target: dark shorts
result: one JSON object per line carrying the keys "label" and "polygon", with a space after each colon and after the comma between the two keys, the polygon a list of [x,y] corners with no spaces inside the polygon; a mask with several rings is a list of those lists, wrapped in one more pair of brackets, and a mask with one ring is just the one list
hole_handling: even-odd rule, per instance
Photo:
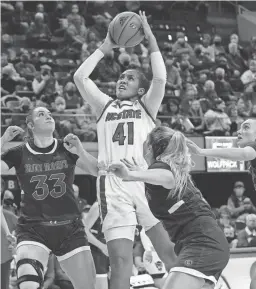
{"label": "dark shorts", "polygon": [[177,271],[187,273],[214,282],[218,280],[223,270],[226,266],[229,260],[229,245],[224,234],[224,233],[218,225],[216,221],[209,217],[202,217],[197,223],[190,225],[190,228],[184,233],[188,237],[186,237],[176,244],[175,249],[178,259],[174,267],[171,271]]}
{"label": "dark shorts", "polygon": [[62,225],[47,225],[38,223],[36,224],[28,224],[30,223],[22,224],[18,224],[16,229],[17,235],[17,245],[22,242],[27,241],[37,242],[47,247],[54,255],[58,256],[62,256],[78,248],[86,246],[89,250],[89,247],[87,238],[82,221],[78,218],[68,224]]}
{"label": "dark shorts", "polygon": [[110,266],[109,262],[109,258],[105,255],[104,255],[100,249],[93,245],[90,245],[91,249],[91,251],[93,258],[95,266],[96,272],[96,274],[107,274],[109,271],[109,266]]}

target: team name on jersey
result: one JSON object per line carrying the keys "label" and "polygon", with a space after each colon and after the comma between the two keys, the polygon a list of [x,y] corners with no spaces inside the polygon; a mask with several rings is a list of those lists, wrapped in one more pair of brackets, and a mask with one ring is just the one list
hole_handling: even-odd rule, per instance
{"label": "team name on jersey", "polygon": [[27,173],[42,172],[46,171],[61,170],[65,168],[68,168],[68,165],[67,160],[62,160],[58,161],[49,163],[37,164],[25,164],[24,166],[26,174]]}
{"label": "team name on jersey", "polygon": [[141,110],[137,110],[129,109],[130,110],[125,110],[119,113],[116,113],[110,112],[106,115],[105,122],[110,121],[122,119],[129,119],[133,118],[137,119],[141,119]]}

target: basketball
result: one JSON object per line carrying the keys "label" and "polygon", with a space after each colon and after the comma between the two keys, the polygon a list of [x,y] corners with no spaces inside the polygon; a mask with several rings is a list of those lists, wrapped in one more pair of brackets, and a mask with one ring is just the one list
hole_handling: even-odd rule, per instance
{"label": "basketball", "polygon": [[142,25],[140,17],[138,14],[131,12],[125,12],[118,14],[111,22],[109,26],[109,32],[112,39],[115,43],[116,44],[121,47],[133,47],[137,45],[143,40],[144,36],[143,28]]}

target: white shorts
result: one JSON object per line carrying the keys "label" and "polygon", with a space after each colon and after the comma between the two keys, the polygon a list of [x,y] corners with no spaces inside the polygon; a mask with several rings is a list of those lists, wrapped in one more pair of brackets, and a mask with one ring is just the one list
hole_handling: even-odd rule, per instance
{"label": "white shorts", "polygon": [[[98,177],[97,182],[97,196],[100,208],[101,216],[103,223],[102,231],[112,239],[117,239],[117,237],[131,239],[130,235],[136,225],[139,224],[147,231],[159,223],[159,220],[155,218],[149,208],[147,200],[146,200],[144,183],[140,182],[124,182],[119,178],[113,175],[103,175]],[[127,237],[121,234],[113,233],[114,231],[118,233],[118,229],[114,230],[111,229],[122,227],[119,231],[124,233],[124,227],[130,227],[126,232]],[[112,233],[107,233],[110,228]],[[132,239],[133,241],[134,235]]]}

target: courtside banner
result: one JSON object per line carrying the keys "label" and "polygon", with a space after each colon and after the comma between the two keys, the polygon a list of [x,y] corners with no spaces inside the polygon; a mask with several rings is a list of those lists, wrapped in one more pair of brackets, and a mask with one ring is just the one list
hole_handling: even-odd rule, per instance
{"label": "courtside banner", "polygon": [[[245,163],[241,161],[234,161],[209,157],[207,157],[206,160],[206,164],[207,172],[228,172],[245,171]],[[237,147],[236,144],[236,137],[220,137],[208,136],[210,137],[205,137],[205,148],[209,149],[213,149],[217,148],[219,149],[224,148],[228,148]]]}

